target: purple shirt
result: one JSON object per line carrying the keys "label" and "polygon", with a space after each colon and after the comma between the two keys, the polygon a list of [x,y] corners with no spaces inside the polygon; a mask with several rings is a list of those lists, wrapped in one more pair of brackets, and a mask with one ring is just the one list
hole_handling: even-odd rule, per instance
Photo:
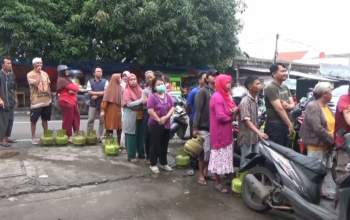
{"label": "purple shirt", "polygon": [[[173,100],[171,96],[165,93],[165,97],[166,98],[162,99],[156,94],[154,93],[148,97],[147,104],[147,109],[153,109],[159,118],[160,118],[167,115],[171,108],[175,106],[174,105]],[[160,124],[156,121],[150,116],[149,118],[148,125],[157,125]],[[170,118],[169,118],[164,125],[165,129],[170,129]]]}

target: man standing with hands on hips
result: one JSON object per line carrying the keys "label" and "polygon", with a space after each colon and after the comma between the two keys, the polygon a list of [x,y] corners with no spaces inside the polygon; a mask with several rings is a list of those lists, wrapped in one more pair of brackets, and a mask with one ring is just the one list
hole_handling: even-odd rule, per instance
{"label": "man standing with hands on hips", "polygon": [[282,84],[287,78],[287,71],[285,65],[281,63],[273,63],[270,68],[270,72],[273,80],[267,87],[265,91],[265,98],[267,117],[266,116],[265,132],[268,136],[270,140],[278,144],[283,146],[287,146],[288,142],[289,136],[293,136],[294,132],[293,126],[289,118],[289,112],[295,108],[295,105],[290,91],[287,86]]}
{"label": "man standing with hands on hips", "polygon": [[90,106],[88,114],[87,130],[93,130],[94,123],[97,116],[99,119],[99,128],[98,132],[99,138],[100,142],[103,134],[104,124],[104,119],[101,117],[99,117],[101,112],[101,105],[103,98],[104,92],[108,85],[108,80],[102,78],[103,72],[102,73],[102,68],[98,66],[96,66],[93,70],[94,78],[88,81],[87,86],[88,93],[90,97]]}
{"label": "man standing with hands on hips", "polygon": [[30,113],[31,131],[32,135],[31,142],[34,146],[38,144],[36,137],[36,124],[40,117],[41,117],[43,129],[44,131],[48,129],[48,122],[51,118],[51,101],[50,80],[48,74],[42,70],[43,63],[41,58],[34,58],[32,62],[34,69],[27,74],[27,80],[30,87],[30,91],[31,95],[30,94],[31,106]]}

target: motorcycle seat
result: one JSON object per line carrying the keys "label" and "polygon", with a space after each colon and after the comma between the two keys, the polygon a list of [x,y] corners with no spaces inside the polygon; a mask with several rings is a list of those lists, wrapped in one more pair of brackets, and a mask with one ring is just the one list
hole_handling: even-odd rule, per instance
{"label": "motorcycle seat", "polygon": [[316,158],[312,158],[299,153],[289,148],[282,146],[271,141],[267,141],[269,144],[270,148],[271,148],[284,156],[294,162],[299,164],[303,167],[320,175],[322,175],[326,176],[327,172],[326,166],[323,162]]}

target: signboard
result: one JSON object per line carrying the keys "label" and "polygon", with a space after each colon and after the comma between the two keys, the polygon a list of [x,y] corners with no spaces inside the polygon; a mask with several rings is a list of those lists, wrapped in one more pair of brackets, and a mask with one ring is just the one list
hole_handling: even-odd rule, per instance
{"label": "signboard", "polygon": [[172,87],[172,91],[176,91],[181,92],[181,77],[170,77],[170,81],[169,83]]}
{"label": "signboard", "polygon": [[296,90],[296,86],[297,84],[296,79],[288,79],[282,83],[287,86],[290,90]]}

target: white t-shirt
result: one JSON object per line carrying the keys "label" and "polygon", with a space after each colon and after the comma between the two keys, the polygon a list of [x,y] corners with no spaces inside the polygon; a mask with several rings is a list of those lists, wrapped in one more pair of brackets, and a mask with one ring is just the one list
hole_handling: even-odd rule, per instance
{"label": "white t-shirt", "polygon": [[[87,84],[86,90],[88,91],[92,91],[91,84],[90,83],[90,79]],[[107,79],[105,85],[104,89],[105,91],[109,83]]]}

